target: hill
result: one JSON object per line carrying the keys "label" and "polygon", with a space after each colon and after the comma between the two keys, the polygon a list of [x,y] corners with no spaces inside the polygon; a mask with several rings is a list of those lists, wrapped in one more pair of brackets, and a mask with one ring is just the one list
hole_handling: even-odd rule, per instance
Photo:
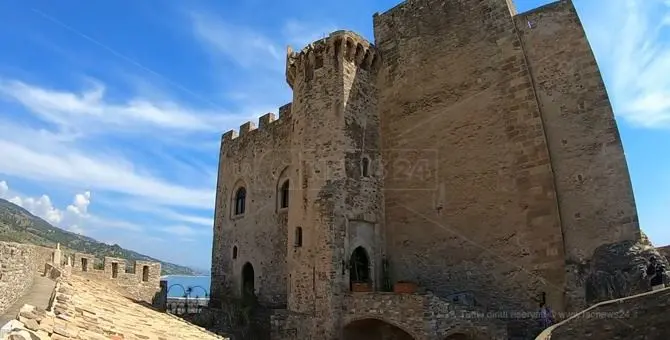
{"label": "hill", "polygon": [[44,220],[32,214],[26,210],[4,199],[0,199],[0,241],[27,243],[51,247],[55,247],[58,242],[65,253],[77,251],[94,255],[101,260],[104,256],[117,257],[132,260],[143,260],[160,262],[162,267],[162,275],[196,275],[200,273],[190,268],[166,262],[129,250],[122,248],[118,245],[109,245],[88,237],[69,232],[53,226]]}

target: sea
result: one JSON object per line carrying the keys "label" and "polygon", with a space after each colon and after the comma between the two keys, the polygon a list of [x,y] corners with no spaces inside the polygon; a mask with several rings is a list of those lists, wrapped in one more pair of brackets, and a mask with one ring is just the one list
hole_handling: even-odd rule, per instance
{"label": "sea", "polygon": [[167,275],[160,278],[168,281],[168,297],[183,297],[185,293],[184,290],[191,287],[192,291],[188,298],[196,298],[194,297],[202,298],[210,295],[210,290],[211,276],[191,276],[171,275]]}

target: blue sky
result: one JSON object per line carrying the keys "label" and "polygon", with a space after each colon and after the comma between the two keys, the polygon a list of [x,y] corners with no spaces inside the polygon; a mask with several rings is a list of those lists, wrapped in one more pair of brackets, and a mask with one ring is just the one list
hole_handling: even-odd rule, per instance
{"label": "blue sky", "polygon": [[[291,101],[291,94],[283,75],[286,45],[298,48],[336,29],[352,29],[372,40],[372,13],[392,8],[399,0],[354,1],[348,0],[318,2],[305,0],[265,1],[160,1],[156,0],[74,1],[5,0],[0,6],[0,197],[11,199],[56,225],[176,263],[208,268],[211,254],[211,233],[220,134]],[[642,228],[656,244],[670,244],[670,147],[670,0],[612,0],[606,1],[574,0],[603,73],[622,134],[634,186]],[[549,2],[541,0],[516,0],[519,13]]]}

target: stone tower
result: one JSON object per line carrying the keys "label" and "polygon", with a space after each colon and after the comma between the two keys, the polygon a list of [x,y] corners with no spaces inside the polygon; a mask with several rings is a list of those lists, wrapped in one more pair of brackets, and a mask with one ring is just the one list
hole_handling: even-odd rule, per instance
{"label": "stone tower", "polygon": [[359,247],[367,257],[373,284],[379,284],[379,277],[375,272],[382,255],[381,225],[382,203],[379,176],[372,176],[372,172],[379,171],[379,121],[375,113],[377,109],[376,92],[376,69],[379,60],[373,47],[361,37],[351,32],[338,31],[296,53],[289,50],[287,58],[287,81],[293,90],[293,122],[291,162],[295,167],[290,181],[301,184],[293,187],[288,223],[289,310],[313,315],[317,331],[313,338],[332,339],[341,326],[342,297],[349,289],[350,275],[355,275],[350,254]]}
{"label": "stone tower", "polygon": [[[558,311],[577,311],[589,304],[588,287],[601,247],[638,242],[640,235],[634,197],[621,142],[602,78],[577,14],[570,0],[562,0],[519,15],[509,0],[409,0],[373,17],[375,44],[350,31],[338,31],[297,51],[287,51],[286,80],[293,91],[293,101],[279,109],[279,119],[268,113],[259,118],[257,129],[250,121],[222,136],[212,254],[212,282],[210,305],[217,306],[222,298],[253,293],[262,306],[271,308],[273,339],[356,339],[374,334],[393,334],[399,339],[504,339],[526,329],[512,325],[509,317],[479,319],[453,318],[466,312],[515,311],[535,312],[542,301]],[[399,283],[391,294],[386,283]]]}

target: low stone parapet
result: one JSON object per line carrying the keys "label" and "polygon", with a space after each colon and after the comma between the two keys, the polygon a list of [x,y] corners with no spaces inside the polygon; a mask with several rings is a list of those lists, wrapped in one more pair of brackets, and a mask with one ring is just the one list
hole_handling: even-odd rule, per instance
{"label": "low stone parapet", "polygon": [[25,244],[10,242],[0,242],[0,315],[11,306],[32,287],[34,281],[34,277],[44,269],[45,263],[52,263],[53,259],[53,249],[29,244]]}

